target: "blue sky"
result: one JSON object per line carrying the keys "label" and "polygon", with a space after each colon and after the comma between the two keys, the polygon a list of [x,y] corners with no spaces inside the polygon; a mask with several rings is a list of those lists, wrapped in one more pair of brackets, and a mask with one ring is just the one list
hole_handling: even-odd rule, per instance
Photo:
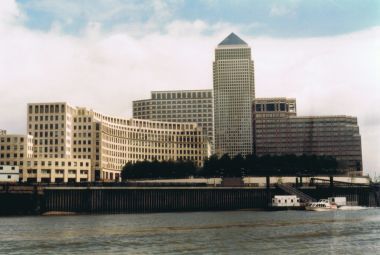
{"label": "blue sky", "polygon": [[193,0],[183,1],[170,0],[166,1],[134,0],[125,1],[121,0],[107,0],[103,1],[85,0],[67,0],[63,1],[35,0],[17,0],[18,4],[26,16],[25,23],[29,28],[47,31],[55,24],[59,24],[63,32],[79,36],[89,22],[101,23],[103,32],[111,31],[115,27],[125,24],[144,24],[154,20],[156,25],[150,29],[164,32],[165,25],[175,20],[190,21],[201,20],[209,24],[220,23],[227,23],[239,26],[245,34],[257,36],[286,37],[313,37],[337,35],[356,31],[379,25],[380,21],[380,1],[376,0],[270,0],[226,0],[222,1],[212,0]]}

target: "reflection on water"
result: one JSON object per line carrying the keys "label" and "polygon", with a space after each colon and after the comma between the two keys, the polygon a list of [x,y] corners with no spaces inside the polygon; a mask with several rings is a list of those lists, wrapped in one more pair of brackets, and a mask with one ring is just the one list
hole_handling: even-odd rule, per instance
{"label": "reflection on water", "polygon": [[297,211],[269,212],[243,211],[142,214],[107,215],[56,216],[22,217],[6,217],[0,218],[0,254],[182,254],[310,254],[314,253],[333,254],[378,254],[380,250],[380,209],[370,209],[359,211],[315,212]]}

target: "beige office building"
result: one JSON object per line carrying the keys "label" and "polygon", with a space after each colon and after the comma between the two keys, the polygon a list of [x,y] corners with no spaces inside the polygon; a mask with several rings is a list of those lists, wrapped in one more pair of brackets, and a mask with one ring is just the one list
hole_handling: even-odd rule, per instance
{"label": "beige office building", "polygon": [[213,113],[212,90],[177,90],[173,91],[151,91],[151,98],[142,100],[133,101],[133,118],[171,122],[181,122],[179,123],[187,122],[198,123],[199,126],[203,128],[208,137],[211,144],[213,139]]}
{"label": "beige office building", "polygon": [[76,182],[91,181],[91,164],[90,160],[80,160],[65,158],[60,158],[40,157],[34,153],[33,136],[29,135],[20,135],[8,134],[4,131],[0,133],[0,165],[13,166],[17,166],[20,172],[19,175],[19,181],[26,182],[43,182],[47,183],[54,182]]}
{"label": "beige office building", "polygon": [[128,162],[134,162],[144,160],[191,160],[198,166],[202,166],[204,160],[210,153],[210,146],[207,137],[197,123],[182,123],[120,118],[105,115],[83,107],[73,107],[65,103],[41,103],[36,104],[28,104],[28,134],[33,135],[34,155],[39,158],[51,158],[84,159],[91,161],[91,175],[94,180],[102,179],[107,180],[119,179],[121,169]]}
{"label": "beige office building", "polygon": [[304,116],[298,117],[296,111],[296,103],[295,99],[280,98],[260,98],[255,100],[255,141],[256,153],[258,156],[267,155],[282,155],[291,154],[300,155],[304,154],[309,155],[326,155],[335,157],[340,162],[340,168],[346,172],[351,172],[357,174],[362,174],[362,162],[361,139],[356,117],[344,116]]}
{"label": "beige office building", "polygon": [[253,153],[253,132],[252,119],[253,115],[252,106],[255,95],[254,78],[254,65],[251,56],[251,48],[241,39],[232,33],[228,37],[223,40],[217,47],[215,51],[215,60],[213,63],[213,80],[214,102],[214,133],[215,153],[219,156],[226,154],[233,156],[239,154],[245,155]]}

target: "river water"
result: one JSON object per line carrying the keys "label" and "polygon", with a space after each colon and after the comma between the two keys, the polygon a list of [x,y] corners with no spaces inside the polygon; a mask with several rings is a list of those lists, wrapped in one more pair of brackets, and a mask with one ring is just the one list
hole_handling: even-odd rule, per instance
{"label": "river water", "polygon": [[298,211],[279,211],[275,212],[245,211],[170,213],[109,215],[49,216],[19,217],[0,217],[0,254],[293,254],[380,254],[380,209],[369,209],[358,211],[316,212]]}

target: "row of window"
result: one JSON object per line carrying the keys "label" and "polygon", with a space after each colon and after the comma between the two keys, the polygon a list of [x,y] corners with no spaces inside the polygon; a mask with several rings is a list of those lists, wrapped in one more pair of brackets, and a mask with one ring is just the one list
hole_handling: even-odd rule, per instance
{"label": "row of window", "polygon": [[56,104],[54,105],[29,105],[28,110],[29,114],[48,113],[65,113],[65,104]]}
{"label": "row of window", "polygon": [[[41,169],[41,174],[51,174],[53,171],[56,174],[64,174],[64,169],[57,169],[52,171],[51,169]],[[70,170],[70,168],[67,172],[69,173],[67,174],[77,174],[79,171],[79,174],[83,175],[87,175],[89,171],[87,170]],[[27,173],[30,174],[36,174],[38,173],[37,169],[27,169]]]}
{"label": "row of window", "polygon": [[[91,163],[87,162],[83,162],[69,161],[68,160],[67,165],[65,161],[39,161],[35,160],[37,161],[26,161],[26,166],[30,167],[31,166],[36,166],[40,165],[41,166],[51,166],[60,167],[58,166],[65,167],[66,165],[69,167],[78,167],[76,166],[85,167],[83,166],[89,167]],[[22,166],[24,166],[24,161],[0,161],[0,165],[8,165],[12,164]]]}
{"label": "row of window", "polygon": [[164,99],[162,100],[171,99],[183,99],[190,98],[188,99],[203,98],[211,98],[212,96],[212,92],[210,91],[206,91],[208,92],[174,92],[156,93],[152,93],[152,99],[157,99],[159,100]]}
{"label": "row of window", "polygon": [[[51,121],[59,121],[59,118],[61,121],[65,121],[65,115],[49,115],[51,116],[45,115],[36,115],[35,117],[34,115],[34,119],[32,116],[29,116],[29,121],[32,122],[33,122],[33,118],[35,122],[40,121],[46,121],[44,122]],[[61,118],[58,117],[61,116]]]}
{"label": "row of window", "polygon": [[[24,137],[0,137],[0,142],[3,143],[23,143],[25,141]],[[32,139],[27,139],[29,143]]]}
{"label": "row of window", "polygon": [[[12,150],[15,151],[19,150],[22,151],[24,150],[24,145],[12,145],[14,146],[9,145],[3,146],[5,145],[1,145],[0,148],[1,151],[7,150],[8,151]],[[33,148],[30,146],[28,146],[28,149],[30,150]]]}

